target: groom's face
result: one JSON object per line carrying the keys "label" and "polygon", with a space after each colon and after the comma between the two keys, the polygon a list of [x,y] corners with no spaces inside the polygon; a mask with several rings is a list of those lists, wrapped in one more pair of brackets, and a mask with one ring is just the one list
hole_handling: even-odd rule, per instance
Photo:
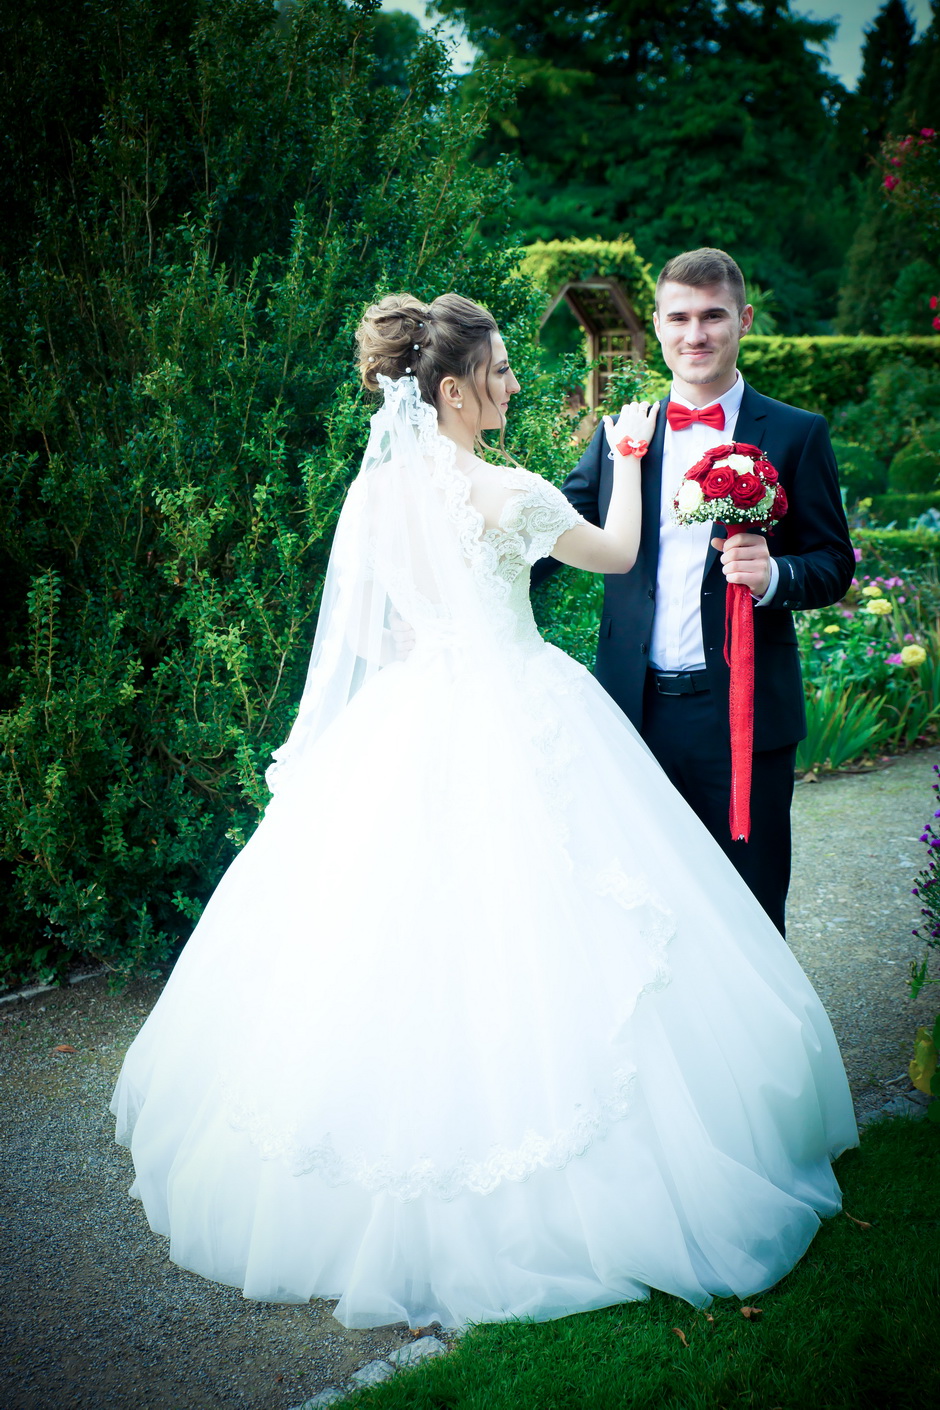
{"label": "groom's face", "polygon": [[741,336],[749,330],[754,311],[749,305],[739,312],[730,289],[724,283],[700,287],[668,282],[661,287],[658,307],[654,315],[654,326],[662,347],[664,360],[677,381],[689,387],[715,388],[714,395],[719,396],[734,382],[737,354]]}

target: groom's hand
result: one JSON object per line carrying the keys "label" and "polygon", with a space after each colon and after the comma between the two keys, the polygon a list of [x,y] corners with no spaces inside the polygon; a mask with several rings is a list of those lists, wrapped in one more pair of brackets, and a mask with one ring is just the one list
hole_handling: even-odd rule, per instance
{"label": "groom's hand", "polygon": [[745,584],[756,599],[762,598],[769,589],[771,580],[770,555],[766,538],[761,534],[739,533],[727,539],[717,538],[712,539],[712,545],[720,552],[723,571],[727,582]]}

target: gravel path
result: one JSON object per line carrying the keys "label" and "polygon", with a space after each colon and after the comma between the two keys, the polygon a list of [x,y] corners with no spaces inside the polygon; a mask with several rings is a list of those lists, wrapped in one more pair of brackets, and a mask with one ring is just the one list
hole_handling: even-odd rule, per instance
{"label": "gravel path", "polygon": [[[5,1354],[0,1369],[0,1404],[7,1410],[201,1410],[217,1406],[286,1410],[328,1385],[342,1384],[358,1366],[408,1343],[411,1336],[403,1326],[355,1333],[334,1322],[327,1302],[298,1307],[256,1304],[173,1266],[166,1257],[166,1241],[150,1232],[139,1205],[126,1197],[131,1177],[128,1154],[113,1144],[113,1122],[106,1108],[124,1051],[159,993],[159,984],[138,983],[113,996],[100,978],[0,1008],[0,1178],[5,1216],[0,1234],[0,1323]],[[931,767],[940,749],[900,758],[884,769],[798,785],[794,807],[795,869],[790,910],[790,942],[828,1008],[843,1050],[859,1113],[875,1110],[903,1085],[885,1086],[905,1072],[915,1025],[935,1015],[938,991],[924,993],[916,1006],[909,1000],[908,967],[917,950],[909,933],[917,911],[910,889],[924,850],[917,839],[931,808]]]}

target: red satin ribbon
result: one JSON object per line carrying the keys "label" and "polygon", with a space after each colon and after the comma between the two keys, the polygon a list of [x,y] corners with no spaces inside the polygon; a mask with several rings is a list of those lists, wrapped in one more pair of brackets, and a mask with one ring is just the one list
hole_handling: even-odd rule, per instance
{"label": "red satin ribbon", "polygon": [[[724,658],[730,669],[729,716],[731,743],[731,788],[729,818],[731,835],[734,840],[748,841],[750,830],[750,802],[752,771],[754,715],[754,650],[753,599],[750,589],[744,584],[728,583],[726,587],[726,612]],[[753,525],[733,526],[727,525],[726,537],[750,531]]]}

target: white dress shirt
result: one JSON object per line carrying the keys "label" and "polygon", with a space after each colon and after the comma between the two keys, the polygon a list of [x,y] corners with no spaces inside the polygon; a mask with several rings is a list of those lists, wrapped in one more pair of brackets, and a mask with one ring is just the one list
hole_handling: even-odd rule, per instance
{"label": "white dress shirt", "polygon": [[[679,432],[666,425],[663,451],[659,550],[654,618],[649,660],[654,669],[665,671],[704,670],[705,654],[702,630],[700,594],[707,553],[715,531],[712,523],[681,526],[674,522],[673,503],[679,484],[688,469],[711,447],[732,441],[745,386],[739,372],[735,384],[717,400],[724,410],[725,422],[723,430],[697,421]],[[763,606],[772,598],[780,575],[776,563],[771,558],[771,581],[767,593],[754,605]],[[670,399],[694,410],[694,406],[672,389]]]}

